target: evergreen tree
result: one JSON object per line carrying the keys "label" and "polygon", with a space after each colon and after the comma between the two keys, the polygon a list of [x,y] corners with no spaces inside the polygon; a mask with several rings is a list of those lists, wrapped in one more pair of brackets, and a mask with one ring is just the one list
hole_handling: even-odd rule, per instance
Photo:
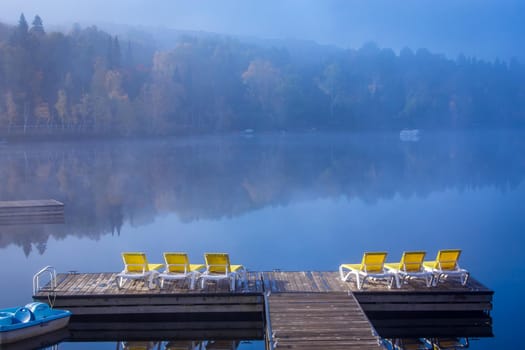
{"label": "evergreen tree", "polygon": [[108,41],[107,52],[107,64],[109,69],[116,69],[120,68],[121,64],[121,51],[119,41],[117,35],[113,38],[109,37]]}
{"label": "evergreen tree", "polygon": [[23,13],[20,16],[18,27],[17,29],[19,33],[26,34],[27,34],[28,30],[28,24]]}
{"label": "evergreen tree", "polygon": [[44,28],[43,26],[43,22],[39,15],[36,15],[32,23],[32,27],[30,31],[32,34],[36,34],[41,35],[45,34]]}
{"label": "evergreen tree", "polygon": [[121,66],[121,51],[119,41],[117,36],[115,36],[113,43],[112,52],[113,50],[113,63],[114,67],[112,68],[120,68]]}
{"label": "evergreen tree", "polygon": [[134,63],[133,53],[131,43],[132,42],[128,41],[124,60],[127,67],[133,67]]}
{"label": "evergreen tree", "polygon": [[27,39],[28,31],[28,24],[23,13],[20,16],[18,25],[14,31],[11,37],[10,43],[15,46],[22,46],[26,43]]}

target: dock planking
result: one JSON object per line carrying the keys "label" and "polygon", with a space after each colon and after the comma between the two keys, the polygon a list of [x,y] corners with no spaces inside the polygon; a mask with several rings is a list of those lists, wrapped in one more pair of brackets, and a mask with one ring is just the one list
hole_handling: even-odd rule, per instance
{"label": "dock planking", "polygon": [[[262,337],[264,327],[268,345],[275,349],[293,348],[310,349],[377,349],[379,336],[385,334],[393,335],[403,331],[399,326],[407,315],[423,314],[427,321],[418,328],[424,332],[435,332],[436,324],[445,335],[451,332],[448,325],[457,323],[457,328],[469,330],[471,334],[491,334],[491,325],[488,313],[491,309],[493,292],[474,279],[470,279],[465,287],[456,280],[448,280],[435,287],[428,288],[417,280],[410,280],[399,289],[389,289],[385,282],[372,280],[361,290],[357,290],[355,283],[341,281],[337,272],[327,271],[281,271],[255,272],[247,273],[247,281],[230,293],[227,281],[209,282],[201,289],[190,290],[188,281],[167,281],[163,288],[149,289],[142,280],[126,280],[122,288],[117,288],[116,273],[70,273],[58,275],[56,288],[51,291],[46,287],[33,296],[36,301],[53,302],[54,306],[71,310],[76,317],[77,332],[89,331],[92,319],[100,324],[101,318],[106,318],[105,324],[114,325],[119,333],[122,320],[150,321],[153,314],[158,321],[175,325],[178,330],[194,329],[196,333],[202,332],[197,325],[206,325],[207,331],[218,335],[227,323],[229,328],[248,335]],[[368,316],[372,314],[380,332],[371,323]],[[459,320],[454,316],[459,312],[469,316]],[[440,318],[444,313],[452,315],[450,319]],[[483,323],[484,329],[477,327],[480,319]],[[420,321],[408,319],[408,324]],[[125,327],[135,327],[126,323]],[[434,319],[433,314],[441,316]]]}
{"label": "dock planking", "polygon": [[57,275],[57,286],[52,290],[45,288],[34,295],[34,299],[46,302],[52,300],[55,307],[68,309],[77,316],[143,314],[191,314],[196,318],[214,318],[222,313],[236,314],[250,320],[262,317],[263,307],[262,286],[259,273],[253,272],[247,274],[247,282],[238,288],[238,292],[229,292],[227,281],[213,282],[206,284],[204,289],[189,290],[188,281],[166,281],[164,288],[149,289],[143,281],[137,280],[126,280],[122,288],[118,288],[116,281],[116,273],[89,273],[85,274],[71,273]]}
{"label": "dock planking", "polygon": [[[194,290],[189,290],[189,280],[166,281],[164,288],[149,289],[142,280],[126,280],[122,288],[118,288],[116,281],[116,273],[72,273],[58,274],[56,287],[51,293],[57,301],[86,297],[100,297],[116,299],[126,299],[142,295],[153,297],[170,296],[207,296],[228,295],[234,297],[250,294],[261,295],[268,292],[273,293],[344,293],[354,295],[365,311],[454,311],[491,310],[493,291],[487,288],[473,278],[464,286],[454,280],[444,282],[435,287],[428,288],[418,280],[410,281],[399,289],[395,288],[389,289],[384,281],[370,281],[363,290],[357,290],[354,282],[342,282],[336,272],[299,271],[295,272],[273,271],[269,272],[247,272],[247,282],[239,285],[235,292],[229,292],[228,281],[208,282],[203,289],[198,287]],[[44,288],[34,295],[35,299],[47,299],[50,293],[49,288]]]}
{"label": "dock planking", "polygon": [[14,212],[23,210],[32,211],[45,211],[54,208],[63,208],[64,204],[56,200],[52,199],[45,199],[41,200],[29,200],[7,201],[0,201],[0,212]]}
{"label": "dock planking", "polygon": [[271,344],[270,348],[277,349],[380,349],[378,340],[369,321],[351,294],[336,292],[331,293],[321,292],[286,292],[282,293],[271,293],[268,298],[268,311],[271,328],[270,332]]}
{"label": "dock planking", "polygon": [[51,199],[46,199],[44,200],[30,200],[8,201],[0,201],[0,225],[40,224],[49,224],[64,223],[64,204],[58,201]]}
{"label": "dock planking", "polygon": [[353,294],[365,312],[374,312],[381,311],[385,312],[430,311],[441,312],[464,311],[482,311],[487,312],[492,309],[493,292],[471,277],[465,287],[456,280],[449,280],[434,287],[429,288],[425,286],[424,282],[418,279],[410,280],[400,288],[389,288],[387,282],[383,280],[370,280],[362,290],[358,290],[354,281],[346,282],[341,281],[337,272],[287,272],[276,271],[274,272],[262,272],[265,289],[274,293],[305,292],[344,292]]}

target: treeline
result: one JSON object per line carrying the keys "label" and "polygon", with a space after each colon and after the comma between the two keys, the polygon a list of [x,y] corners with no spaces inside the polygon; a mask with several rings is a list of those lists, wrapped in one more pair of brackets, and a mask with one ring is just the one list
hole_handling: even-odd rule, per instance
{"label": "treeline", "polygon": [[46,32],[41,18],[36,16],[30,26],[22,14],[17,26],[0,25],[0,134],[39,134],[82,133],[96,135],[161,135],[187,133],[222,132],[248,129],[262,130],[363,129],[525,127],[525,66],[517,62],[486,62],[464,57],[451,60],[423,49],[413,51],[405,49],[398,54],[369,43],[357,50],[329,49],[319,46],[300,51],[283,45],[263,46],[219,36],[194,35],[178,36],[173,49],[155,50],[151,43],[129,40],[123,41],[94,27],[82,28],[76,26],[67,34]]}

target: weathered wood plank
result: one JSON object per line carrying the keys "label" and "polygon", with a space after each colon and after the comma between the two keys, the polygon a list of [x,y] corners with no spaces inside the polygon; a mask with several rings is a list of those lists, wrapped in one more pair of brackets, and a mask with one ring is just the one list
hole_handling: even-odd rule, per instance
{"label": "weathered wood plank", "polygon": [[[75,274],[71,273],[71,274],[62,274],[57,276],[58,281],[60,281],[60,280],[63,275],[67,276],[60,282],[58,282],[57,286],[55,290],[56,294],[64,294],[68,292],[73,286],[77,282],[78,278]],[[37,295],[42,294],[42,292],[38,292]]]}
{"label": "weathered wood plank", "polygon": [[29,200],[7,201],[0,201],[0,209],[19,208],[35,207],[50,206],[64,206],[64,204],[56,200],[52,199],[44,199],[40,200]]}
{"label": "weathered wood plank", "polygon": [[196,322],[184,321],[173,321],[157,322],[146,324],[143,322],[129,322],[125,323],[115,322],[109,322],[102,319],[95,322],[89,322],[76,321],[70,324],[70,329],[75,330],[91,331],[102,330],[115,330],[138,331],[150,328],[157,330],[204,330],[217,328],[226,329],[253,329],[262,327],[262,321],[223,321],[219,322],[201,321]]}
{"label": "weathered wood plank", "polygon": [[327,292],[331,290],[330,287],[322,277],[322,275],[318,272],[311,272],[313,279],[317,285],[319,289],[319,291],[323,292]]}
{"label": "weathered wood plank", "polygon": [[492,309],[492,303],[420,303],[422,304],[414,303],[381,303],[379,304],[363,304],[362,307],[366,312],[375,312],[379,311],[390,312],[419,312],[423,311],[434,312],[442,311],[442,312],[465,311],[487,311]]}
{"label": "weathered wood plank", "polygon": [[60,206],[53,207],[45,206],[40,207],[31,207],[9,208],[0,208],[0,217],[7,216],[26,216],[30,214],[38,215],[42,216],[51,215],[63,214],[64,208]]}
{"label": "weathered wood plank", "polygon": [[21,201],[0,201],[0,225],[40,224],[47,224],[64,223],[64,204],[55,200],[23,200]]}
{"label": "weathered wood plank", "polygon": [[157,295],[140,295],[128,296],[124,298],[109,295],[97,296],[89,296],[70,298],[59,298],[56,303],[66,300],[67,304],[71,306],[83,306],[87,307],[94,306],[94,307],[105,306],[109,307],[116,306],[151,305],[161,306],[166,305],[226,305],[249,304],[262,304],[262,296],[253,294],[247,295],[224,296],[220,295],[208,295],[206,296],[195,294],[176,297],[164,297]]}
{"label": "weathered wood plank", "polygon": [[388,293],[377,294],[355,293],[354,294],[361,305],[369,303],[376,303],[379,299],[385,303],[446,303],[469,302],[475,302],[486,303],[492,301],[492,293],[478,293],[474,292],[456,293],[452,292],[448,293],[436,293],[438,292],[420,294],[415,292],[413,293],[394,294]]}
{"label": "weathered wood plank", "polygon": [[[355,300],[347,294],[343,293],[326,294],[321,292],[319,288],[309,288],[310,292],[300,292],[295,291],[304,287],[304,280],[314,281],[308,274],[298,274],[295,278],[297,282],[286,288],[294,292],[282,293],[272,293],[268,298],[272,339],[275,349],[287,348],[307,345],[311,348],[321,349],[345,349],[349,345],[361,349],[379,349],[377,338],[372,334],[373,328]],[[315,292],[310,291],[317,289]]]}
{"label": "weathered wood plank", "polygon": [[134,305],[128,306],[124,305],[114,306],[93,306],[89,307],[81,306],[71,306],[67,308],[76,315],[106,315],[143,314],[162,314],[189,313],[193,314],[200,313],[263,313],[263,304],[239,304],[235,305],[231,304],[223,305],[211,304],[209,305]]}

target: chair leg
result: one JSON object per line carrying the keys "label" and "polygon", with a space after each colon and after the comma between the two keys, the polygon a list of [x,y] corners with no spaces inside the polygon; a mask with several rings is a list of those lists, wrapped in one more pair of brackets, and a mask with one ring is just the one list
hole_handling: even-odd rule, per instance
{"label": "chair leg", "polygon": [[342,281],[348,281],[349,278],[352,272],[353,271],[350,271],[345,274],[343,270],[342,266],[340,266],[339,269],[340,276]]}
{"label": "chair leg", "polygon": [[[395,280],[396,288],[401,288],[401,284],[399,276],[400,275],[396,273],[393,278]],[[403,281],[404,283],[404,279],[403,277]],[[392,284],[393,280],[391,283]]]}
{"label": "chair leg", "polygon": [[396,288],[399,288],[399,284],[397,274],[393,274],[395,275],[390,276],[390,279],[388,285],[388,289],[392,289],[395,283]]}
{"label": "chair leg", "polygon": [[243,282],[242,271],[238,276],[237,273],[234,277],[234,283],[235,289],[242,288],[243,286]]}
{"label": "chair leg", "polygon": [[427,275],[426,277],[425,275],[425,279],[426,287],[428,288],[432,286],[432,275]]}
{"label": "chair leg", "polygon": [[159,273],[156,271],[151,271],[151,272],[148,277],[148,287],[149,289],[153,289],[157,287],[156,281],[158,277]]}
{"label": "chair leg", "polygon": [[242,273],[242,288],[246,288],[248,285],[247,275],[247,271],[245,270],[243,270]]}
{"label": "chair leg", "polygon": [[469,273],[467,272],[463,274],[460,277],[461,284],[464,286],[466,285],[469,278]]}
{"label": "chair leg", "polygon": [[434,275],[434,287],[438,286],[439,283],[441,279],[444,275],[445,274],[440,273],[436,273],[438,274]]}
{"label": "chair leg", "polygon": [[235,277],[235,283],[236,288],[239,287],[242,289],[248,286],[246,270],[241,270],[238,275],[236,272]]}
{"label": "chair leg", "polygon": [[343,272],[341,275],[341,277],[342,281],[346,281],[345,282],[349,281],[350,277],[352,273],[351,271],[350,271],[346,273],[346,276]]}
{"label": "chair leg", "polygon": [[360,274],[359,276],[358,272],[355,272],[354,274],[356,279],[356,283],[358,290],[360,290],[362,286],[361,287]]}
{"label": "chair leg", "polygon": [[195,274],[193,274],[191,275],[190,284],[190,290],[193,290],[195,288],[195,284],[196,278]]}

